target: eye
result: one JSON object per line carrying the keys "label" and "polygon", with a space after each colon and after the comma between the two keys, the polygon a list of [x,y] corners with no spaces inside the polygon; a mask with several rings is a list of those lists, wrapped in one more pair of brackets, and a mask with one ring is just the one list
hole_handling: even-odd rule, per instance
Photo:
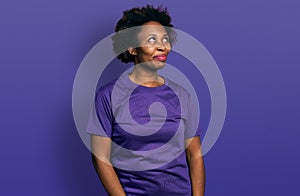
{"label": "eye", "polygon": [[164,37],[163,40],[163,42],[169,42],[169,37]]}
{"label": "eye", "polygon": [[155,42],[156,40],[156,38],[154,37],[149,37],[148,40],[148,42]]}

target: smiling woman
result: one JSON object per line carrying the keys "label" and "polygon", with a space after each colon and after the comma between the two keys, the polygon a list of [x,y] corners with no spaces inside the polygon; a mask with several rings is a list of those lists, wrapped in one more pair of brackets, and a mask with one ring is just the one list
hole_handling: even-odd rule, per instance
{"label": "smiling woman", "polygon": [[137,37],[140,47],[136,48],[129,47],[128,51],[134,58],[134,63],[135,65],[134,70],[129,76],[131,80],[135,83],[140,84],[145,86],[154,87],[150,84],[162,85],[164,82],[163,78],[157,74],[157,70],[163,68],[165,65],[166,60],[171,48],[171,45],[169,41],[169,37],[166,31],[163,26],[159,23],[154,21],[150,21],[141,26],[141,31],[137,35]]}
{"label": "smiling woman", "polygon": [[[95,105],[96,113],[91,116],[90,122],[99,123],[100,127],[89,124],[87,132],[91,134],[91,147],[93,155],[93,162],[98,175],[103,185],[109,194],[113,196],[132,195],[159,195],[204,196],[205,172],[201,151],[198,125],[192,121],[195,112],[191,97],[184,88],[172,81],[158,74],[158,70],[164,67],[176,35],[172,29],[171,19],[166,8],[156,8],[148,5],[144,7],[127,10],[117,24],[116,29],[116,34],[112,37],[114,50],[121,61],[125,63],[133,62],[134,66],[131,72],[123,75],[99,89],[96,94]],[[136,165],[136,168],[147,168],[147,165],[151,165],[153,169],[135,170],[127,170],[123,168],[126,164]],[[152,150],[160,148],[169,142],[169,147],[159,153]],[[122,33],[126,29],[131,28],[135,30]],[[168,161],[161,165],[167,156]],[[130,110],[130,116],[127,115],[126,110]],[[113,97],[114,91],[117,96]],[[129,150],[124,153],[123,149]]]}

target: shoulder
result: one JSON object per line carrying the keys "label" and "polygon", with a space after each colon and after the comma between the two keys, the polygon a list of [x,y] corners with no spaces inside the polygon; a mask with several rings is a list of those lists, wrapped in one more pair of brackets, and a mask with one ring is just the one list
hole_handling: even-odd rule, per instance
{"label": "shoulder", "polygon": [[177,83],[173,81],[168,78],[166,78],[167,82],[167,86],[169,86],[179,97],[184,98],[188,98],[190,97],[190,93],[187,90],[187,89]]}
{"label": "shoulder", "polygon": [[111,96],[112,91],[117,79],[115,79],[99,87],[98,88],[96,91],[96,99],[107,99],[109,100]]}

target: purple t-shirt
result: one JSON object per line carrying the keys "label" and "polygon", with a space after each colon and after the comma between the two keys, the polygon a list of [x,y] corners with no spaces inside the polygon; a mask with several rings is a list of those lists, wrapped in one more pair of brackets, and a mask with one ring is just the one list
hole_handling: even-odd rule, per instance
{"label": "purple t-shirt", "polygon": [[162,86],[154,87],[148,87],[137,85],[130,80],[127,74],[123,74],[117,79],[100,88],[96,93],[95,106],[95,111],[91,113],[88,125],[87,132],[91,134],[112,138],[111,162],[127,195],[159,195],[170,196],[177,195],[186,196],[191,195],[191,186],[185,152],[184,139],[200,135],[200,131],[198,128],[198,119],[194,119],[197,105],[193,104],[193,100],[190,95],[184,88],[165,78],[165,82]]}

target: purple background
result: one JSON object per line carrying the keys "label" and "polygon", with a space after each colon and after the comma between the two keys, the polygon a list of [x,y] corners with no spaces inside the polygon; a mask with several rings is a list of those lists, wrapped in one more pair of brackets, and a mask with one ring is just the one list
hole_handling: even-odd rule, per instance
{"label": "purple background", "polygon": [[[215,146],[205,157],[207,173],[207,196],[232,195],[237,196],[264,195],[299,195],[300,157],[300,150],[297,140],[300,136],[300,103],[300,76],[300,57],[299,53],[300,39],[299,10],[300,2],[295,0],[260,1],[254,0],[174,1],[153,1],[154,5],[167,5],[173,18],[175,26],[197,38],[213,55],[223,75],[227,90],[228,108],[225,125]],[[0,195],[54,195],[58,196],[105,195],[91,163],[89,152],[80,139],[73,121],[71,102],[73,81],[80,62],[92,46],[111,33],[123,10],[135,6],[153,2],[138,0],[102,1],[91,0],[61,1],[31,0],[26,1],[2,0],[0,7],[0,65],[1,92],[0,101],[1,140],[0,145]],[[191,80],[197,80],[195,75]]]}

